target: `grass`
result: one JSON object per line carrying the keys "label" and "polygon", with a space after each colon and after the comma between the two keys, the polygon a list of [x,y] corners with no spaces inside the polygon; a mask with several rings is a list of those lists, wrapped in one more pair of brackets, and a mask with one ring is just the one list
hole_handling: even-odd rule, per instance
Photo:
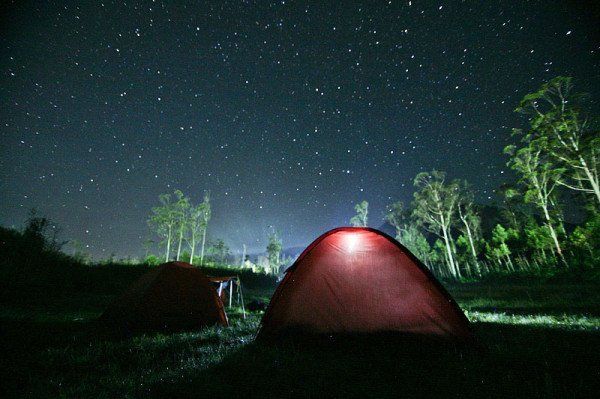
{"label": "grass", "polygon": [[[114,296],[140,273],[122,273],[111,283],[107,270],[100,270],[93,277],[103,279],[102,290],[75,290],[52,290],[43,294],[36,290],[3,291],[0,307],[0,357],[2,397],[65,398],[166,397],[336,397],[535,397],[542,398],[590,397],[599,391],[600,291],[595,284],[488,283],[453,285],[449,288],[471,321],[480,346],[476,348],[437,345],[408,338],[380,335],[321,338],[303,342],[288,342],[275,346],[265,346],[252,342],[261,318],[261,313],[249,313],[245,320],[239,309],[230,310],[230,328],[213,327],[194,332],[146,335],[118,340],[103,333],[94,321]],[[261,277],[244,276],[246,301],[270,297],[274,283]]]}

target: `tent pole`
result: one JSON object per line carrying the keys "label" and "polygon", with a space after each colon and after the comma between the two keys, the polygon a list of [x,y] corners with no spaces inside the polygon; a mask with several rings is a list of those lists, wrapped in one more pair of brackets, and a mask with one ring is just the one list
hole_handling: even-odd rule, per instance
{"label": "tent pole", "polygon": [[238,275],[237,280],[239,293],[241,297],[241,302],[243,314],[243,318],[246,319],[245,307],[244,304],[242,288],[241,283],[239,276]]}

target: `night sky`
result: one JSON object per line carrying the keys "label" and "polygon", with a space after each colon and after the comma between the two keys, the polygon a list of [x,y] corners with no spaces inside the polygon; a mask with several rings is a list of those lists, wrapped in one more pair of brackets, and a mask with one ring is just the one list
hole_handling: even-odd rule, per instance
{"label": "night sky", "polygon": [[447,171],[451,178],[467,178],[476,189],[479,202],[494,201],[494,189],[510,178],[501,149],[511,141],[510,129],[526,122],[512,111],[522,96],[556,75],[574,76],[577,89],[597,95],[600,87],[600,41],[598,12],[581,5],[587,2],[549,1],[488,1],[294,2],[107,2],[17,2],[1,5],[0,34],[0,224],[21,228],[31,207],[60,225],[63,238],[80,240],[94,257],[141,255],[148,232],[146,219],[159,194],[179,189],[199,203],[205,190],[210,190],[214,206],[209,237],[224,239],[236,253],[244,242],[252,250],[263,250],[270,227],[281,231],[284,247],[305,245],[329,228],[348,224],[355,203],[364,199],[370,202],[370,226],[380,227],[386,203],[412,199],[412,180],[417,173],[435,168]]}

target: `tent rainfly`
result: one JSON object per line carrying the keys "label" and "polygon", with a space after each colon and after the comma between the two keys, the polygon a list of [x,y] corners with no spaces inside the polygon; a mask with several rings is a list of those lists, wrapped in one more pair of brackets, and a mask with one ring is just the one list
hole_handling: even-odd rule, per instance
{"label": "tent rainfly", "polygon": [[473,337],[468,321],[454,300],[423,264],[404,247],[391,237],[377,230],[368,228],[341,227],[325,233],[308,246],[286,273],[285,277],[276,290],[263,319],[257,338],[265,341],[274,340],[288,332],[327,333],[340,333],[397,332],[418,335],[442,337],[452,340],[468,340]]}
{"label": "tent rainfly", "polygon": [[170,262],[158,266],[145,274],[136,281],[117,299],[110,306],[101,317],[102,322],[133,332],[196,329],[206,326],[217,324],[227,327],[228,323],[222,303],[209,279],[197,268],[187,263],[181,262]]}

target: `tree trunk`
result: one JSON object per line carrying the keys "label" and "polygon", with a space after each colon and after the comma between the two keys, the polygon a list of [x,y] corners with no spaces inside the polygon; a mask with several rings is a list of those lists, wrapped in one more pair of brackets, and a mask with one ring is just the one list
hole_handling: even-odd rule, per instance
{"label": "tree trunk", "polygon": [[472,234],[467,222],[465,221],[463,221],[465,225],[467,231],[467,235],[469,240],[469,244],[471,249],[472,254],[475,264],[477,264],[477,254],[474,246],[474,242]]}
{"label": "tree trunk", "polygon": [[564,265],[568,267],[568,265],[564,257],[558,238],[556,231],[552,225],[551,220],[547,206],[542,203],[542,207],[546,221],[546,225],[550,231],[551,236],[553,241],[558,255]]}
{"label": "tree trunk", "polygon": [[555,247],[559,256],[562,256],[562,250],[555,230],[553,226],[552,227],[551,219],[549,213],[549,212],[546,206],[541,207],[543,208],[544,216],[546,220],[546,225],[550,231]]}
{"label": "tree trunk", "polygon": [[542,249],[541,247],[542,260],[543,258],[544,263],[547,263],[547,259],[546,252],[543,247]]}
{"label": "tree trunk", "polygon": [[506,254],[507,264],[508,267],[511,272],[514,272],[515,270],[513,263],[510,257],[510,255]]}
{"label": "tree trunk", "polygon": [[191,251],[189,263],[192,264],[193,264],[193,260],[194,258],[196,241],[195,237],[195,233],[196,232],[192,231],[191,238]]}
{"label": "tree trunk", "polygon": [[443,237],[446,248],[448,263],[449,261],[449,267],[451,271],[451,272],[455,278],[461,278],[460,273],[455,265],[455,264],[449,238],[447,231],[445,227],[442,228],[443,233]]}
{"label": "tree trunk", "polygon": [[[502,267],[502,259],[499,254],[498,256],[497,254],[497,259],[498,265],[497,270],[500,270]],[[508,269],[508,266],[507,267]]]}
{"label": "tree trunk", "polygon": [[205,247],[206,231],[206,226],[203,230],[203,235],[201,249],[201,254],[200,265],[203,266],[204,251]]}
{"label": "tree trunk", "polygon": [[562,250],[555,230],[551,223],[547,223],[547,227],[548,227],[551,233],[552,238],[554,242],[557,252],[560,255],[558,256],[562,256]]}
{"label": "tree trunk", "polygon": [[167,242],[166,253],[165,262],[168,262],[169,260],[170,252],[170,248],[172,236],[172,228],[173,227],[169,226],[168,231]]}
{"label": "tree trunk", "polygon": [[177,255],[176,260],[179,261],[180,259],[181,248],[183,239],[183,224],[180,228],[179,235],[179,240],[178,244]]}

